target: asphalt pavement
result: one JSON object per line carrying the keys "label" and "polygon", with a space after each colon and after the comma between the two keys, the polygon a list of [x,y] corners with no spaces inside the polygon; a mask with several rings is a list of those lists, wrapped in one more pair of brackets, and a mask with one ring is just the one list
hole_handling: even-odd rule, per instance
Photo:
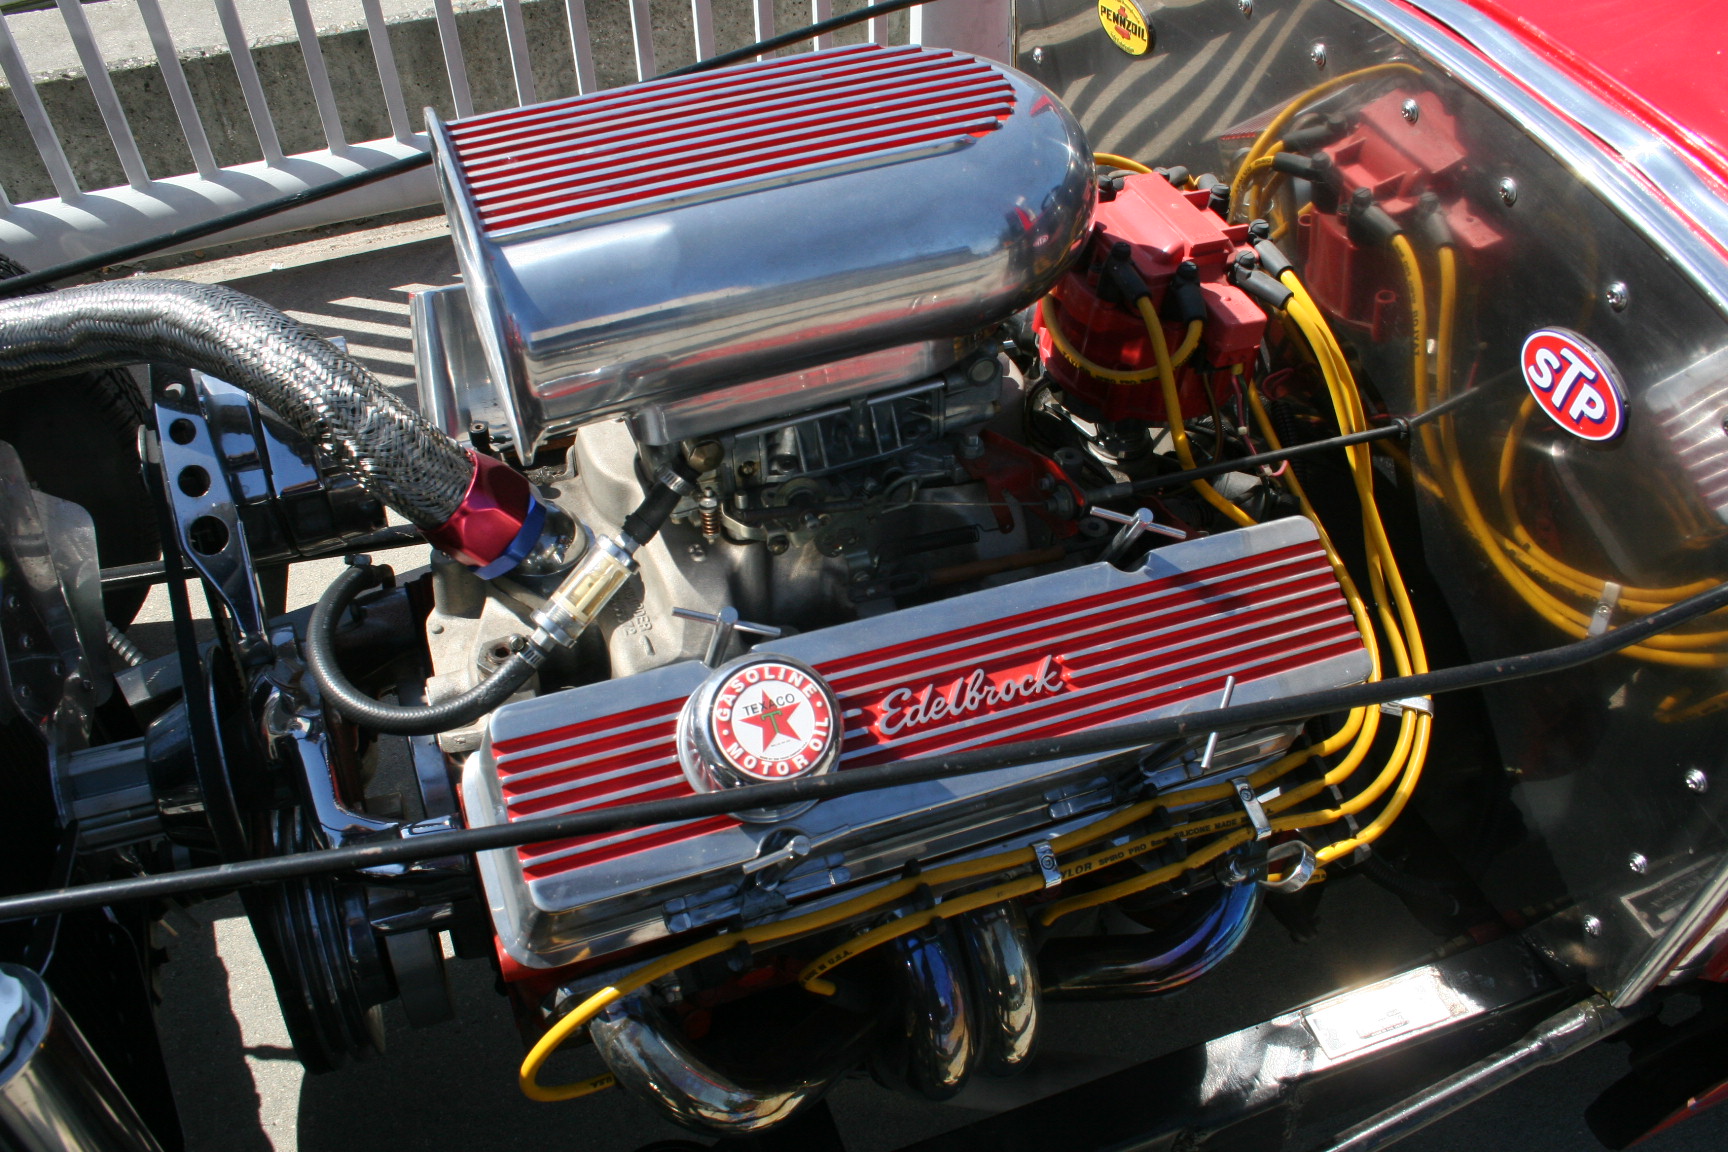
{"label": "asphalt pavement", "polygon": [[[270,981],[237,900],[230,896],[171,919],[171,958],[162,974],[161,1032],[191,1152],[340,1152],[360,1148],[462,1152],[557,1149],[620,1152],[682,1134],[640,1102],[618,1091],[560,1105],[531,1104],[514,1083],[523,1047],[491,968],[483,962],[451,960],[458,1019],[424,1030],[411,1030],[396,1008],[387,1006],[388,1052],[376,1060],[317,1077],[305,1076],[291,1051]],[[1436,945],[1394,899],[1363,881],[1329,886],[1318,939],[1298,946],[1271,917],[1262,916],[1238,953],[1193,988],[1159,999],[1048,1006],[1039,1064],[1019,1080],[979,1081],[947,1106],[907,1099],[860,1077],[841,1083],[829,1098],[852,1152],[885,1150],[1264,1019],[1316,997],[1414,965]],[[221,281],[263,298],[326,334],[346,336],[350,350],[407,400],[413,400],[406,295],[416,287],[453,283],[457,272],[447,239],[434,221],[175,270],[171,275]],[[1597,1148],[1580,1117],[1585,1104],[1626,1069],[1624,1050],[1606,1043],[1558,1066],[1543,1069],[1400,1145],[1412,1152],[1513,1149],[1540,1152]],[[1649,1152],[1700,1152],[1728,1148],[1728,1109],[1720,1109],[1648,1141]],[[327,583],[337,561],[297,566],[290,588],[291,605],[310,602]],[[158,589],[132,633],[149,648],[167,643],[166,605]],[[596,1072],[593,1053],[575,1053],[564,1070],[572,1074]]]}

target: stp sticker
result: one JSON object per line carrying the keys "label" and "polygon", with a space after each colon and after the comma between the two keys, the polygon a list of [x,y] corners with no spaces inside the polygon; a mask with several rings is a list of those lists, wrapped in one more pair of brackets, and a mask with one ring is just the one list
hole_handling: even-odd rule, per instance
{"label": "stp sticker", "polygon": [[1119,48],[1133,56],[1145,55],[1154,47],[1155,39],[1149,21],[1135,0],[1098,0],[1098,14],[1101,24],[1110,38]]}
{"label": "stp sticker", "polygon": [[804,775],[824,764],[838,739],[833,701],[825,685],[814,675],[794,665],[776,660],[761,660],[738,667],[720,683],[714,695],[710,718],[715,747],[730,765],[745,776],[762,781],[784,780]]}
{"label": "stp sticker", "polygon": [[1520,359],[1524,380],[1540,408],[1565,430],[1586,441],[1603,442],[1617,437],[1624,429],[1626,418],[1625,391],[1617,369],[1600,349],[1576,332],[1562,328],[1542,328],[1531,333],[1524,342]]}

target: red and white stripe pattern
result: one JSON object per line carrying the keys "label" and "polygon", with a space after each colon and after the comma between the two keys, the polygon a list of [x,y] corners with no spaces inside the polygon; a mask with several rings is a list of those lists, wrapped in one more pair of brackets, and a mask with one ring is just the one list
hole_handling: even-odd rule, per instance
{"label": "red and white stripe pattern", "polygon": [[[1361,640],[1322,548],[1311,539],[1187,572],[1157,576],[1118,589],[815,664],[840,701],[845,732],[841,768],[1084,731],[1218,699],[1228,675],[1240,685],[1362,651]],[[508,815],[515,819],[693,794],[680,769],[675,740],[683,697],[494,743],[492,750]],[[529,882],[736,826],[725,816],[667,826],[603,834],[520,849],[520,861]]]}
{"label": "red and white stripe pattern", "polygon": [[1013,112],[1014,92],[1000,71],[972,57],[936,49],[866,45],[759,62],[468,118],[448,126],[456,162],[484,231],[489,235],[647,203],[751,186],[799,171],[851,166],[898,150],[946,146],[993,131]]}

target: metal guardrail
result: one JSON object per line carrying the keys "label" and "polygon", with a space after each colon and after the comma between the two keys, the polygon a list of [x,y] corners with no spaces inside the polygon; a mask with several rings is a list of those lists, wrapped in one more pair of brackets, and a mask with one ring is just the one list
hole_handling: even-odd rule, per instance
{"label": "metal guardrail", "polygon": [[[0,162],[0,251],[30,267],[40,267],[112,249],[386,164],[429,148],[427,137],[414,128],[382,0],[358,0],[389,124],[389,136],[349,141],[343,127],[344,98],[376,99],[376,91],[347,93],[333,81],[315,17],[322,0],[287,0],[324,147],[286,154],[237,0],[177,0],[211,5],[232,64],[260,159],[222,166],[160,0],[107,0],[135,6],[194,170],[170,175],[152,175],[84,5],[78,0],[54,0],[125,182],[112,188],[84,189],[9,22],[19,17],[0,12],[0,67],[55,196],[15,204],[2,184],[9,166]],[[474,69],[507,69],[515,104],[537,103],[536,61],[552,47],[530,37],[526,8],[559,3],[576,92],[596,91],[604,70],[648,79],[659,72],[650,0],[435,0],[430,1],[451,105],[459,117],[475,112]],[[915,8],[905,28],[893,31],[887,18],[870,19],[865,33],[871,41],[944,44],[1007,57],[1009,5],[1005,0],[943,0],[939,17]],[[212,244],[432,204],[438,198],[431,173],[420,169],[201,243]],[[502,51],[465,52],[458,18],[483,6],[502,9]],[[630,55],[628,61],[597,58],[589,11],[615,16],[620,6],[628,10],[629,42],[607,46]],[[717,23],[712,0],[690,0],[686,27],[697,60],[716,55]],[[754,41],[775,34],[775,0],[749,0]],[[811,23],[863,5],[863,0],[810,0]],[[828,47],[833,37],[817,37],[816,48]],[[678,28],[661,29],[660,43]]]}

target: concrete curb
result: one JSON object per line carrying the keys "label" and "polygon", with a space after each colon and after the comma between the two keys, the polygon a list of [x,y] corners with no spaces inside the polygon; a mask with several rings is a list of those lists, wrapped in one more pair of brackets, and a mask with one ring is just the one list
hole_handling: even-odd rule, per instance
{"label": "concrete curb", "polygon": [[[121,61],[109,71],[150,175],[157,179],[192,172],[193,165],[160,72],[146,45],[104,46]],[[93,191],[126,183],[84,75],[63,70],[35,84],[82,188]],[[219,164],[225,167],[263,158],[231,57],[219,48],[182,53],[182,65]],[[366,28],[349,24],[320,35],[319,41],[350,144],[386,138],[393,134]],[[255,44],[252,53],[284,152],[290,155],[326,147],[298,41],[273,35]],[[455,115],[436,25],[430,12],[411,12],[388,24],[389,37],[414,129],[422,129],[421,109],[430,106],[448,119]],[[507,53],[502,9],[490,6],[458,10],[456,18],[475,110],[488,111],[516,104],[515,84]],[[538,101],[575,94],[575,73],[563,0],[524,0],[522,7]],[[14,102],[0,99],[0,168],[6,193],[16,205],[55,196],[54,190]],[[595,68],[601,88],[614,87],[636,80],[628,0],[586,0]],[[650,0],[657,68],[665,71],[694,61],[688,0]],[[751,0],[714,0],[716,40],[721,51],[752,43],[754,32]],[[796,0],[776,0],[776,27],[785,31],[810,21],[810,5]],[[862,7],[862,0],[835,0],[836,13]],[[835,38],[842,43],[864,39],[861,27]]]}

